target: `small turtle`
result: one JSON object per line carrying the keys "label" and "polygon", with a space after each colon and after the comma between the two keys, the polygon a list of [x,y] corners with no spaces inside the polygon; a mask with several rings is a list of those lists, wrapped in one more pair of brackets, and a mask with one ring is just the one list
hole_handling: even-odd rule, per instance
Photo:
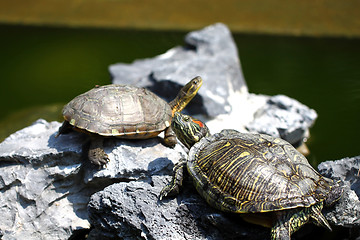
{"label": "small turtle", "polygon": [[188,160],[182,159],[174,166],[174,176],[171,182],[164,187],[160,193],[160,200],[164,197],[178,194],[183,178],[183,170],[186,166],[199,194],[213,207],[226,212],[240,213],[245,220],[271,228],[271,239],[290,239],[292,233],[296,231],[309,220],[318,225],[331,230],[331,227],[321,212],[323,205],[330,205],[340,198],[343,190],[337,182],[322,176],[310,166],[306,158],[302,155],[289,143],[281,139],[262,134],[253,134],[243,133],[233,130],[225,130],[211,136],[205,124],[198,120],[180,113],[175,113],[172,123],[172,127],[179,140],[189,149]]}
{"label": "small turtle", "polygon": [[156,137],[160,133],[165,131],[164,144],[170,147],[174,147],[177,141],[175,135],[170,126],[171,120],[175,112],[183,110],[185,107],[197,93],[202,84],[202,77],[195,77],[180,90],[176,98],[172,101],[169,104],[147,89],[126,85],[117,85],[113,84],[104,86],[98,86],[76,97],[65,106],[62,113],[65,120],[59,130],[57,136],[67,132],[72,129],[87,133],[91,136],[91,140],[88,155],[89,160],[93,163],[100,166],[105,164],[110,160],[103,149],[103,137],[115,137],[127,139],[144,139]]}

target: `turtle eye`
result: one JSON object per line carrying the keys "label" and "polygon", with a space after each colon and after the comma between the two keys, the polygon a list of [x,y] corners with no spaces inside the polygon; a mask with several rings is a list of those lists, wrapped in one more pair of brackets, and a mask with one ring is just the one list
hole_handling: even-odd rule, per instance
{"label": "turtle eye", "polygon": [[190,119],[190,117],[186,116],[185,115],[184,119],[187,123]]}

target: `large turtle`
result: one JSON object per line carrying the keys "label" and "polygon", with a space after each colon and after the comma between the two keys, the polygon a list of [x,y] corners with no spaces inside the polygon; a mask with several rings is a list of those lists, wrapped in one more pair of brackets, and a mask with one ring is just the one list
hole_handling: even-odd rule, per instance
{"label": "large turtle", "polygon": [[171,120],[175,112],[180,111],[188,104],[198,91],[202,84],[202,77],[195,77],[180,90],[176,98],[169,103],[166,102],[150,91],[144,88],[126,85],[117,85],[113,84],[104,86],[96,87],[76,97],[65,105],[62,112],[65,120],[59,130],[57,136],[72,129],[87,133],[91,136],[91,140],[88,153],[88,157],[91,162],[97,165],[103,165],[107,163],[109,159],[103,148],[103,137],[115,137],[129,139],[145,139],[155,137],[160,133],[165,131],[164,144],[172,148],[177,142],[176,137],[170,126]]}
{"label": "large turtle", "polygon": [[166,196],[176,195],[181,187],[183,178],[183,169],[187,168],[197,190],[204,199],[213,207],[226,212],[240,213],[245,220],[271,228],[271,239],[290,239],[292,233],[296,231],[309,220],[316,224],[331,230],[331,227],[321,212],[323,205],[330,205],[339,199],[342,194],[342,189],[337,182],[322,176],[310,166],[306,158],[302,155],[289,143],[281,139],[262,134],[253,134],[243,133],[233,130],[224,130],[217,134],[210,136],[208,129],[203,122],[180,113],[175,113],[172,123],[172,127],[178,138],[186,147],[190,149],[187,160],[183,159],[174,166],[174,176],[172,181],[160,191],[160,199]]}

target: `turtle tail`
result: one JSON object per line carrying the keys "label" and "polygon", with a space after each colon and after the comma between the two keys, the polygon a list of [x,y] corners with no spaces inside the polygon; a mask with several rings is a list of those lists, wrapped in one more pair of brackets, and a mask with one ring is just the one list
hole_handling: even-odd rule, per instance
{"label": "turtle tail", "polygon": [[315,225],[320,226],[321,226],[328,229],[330,231],[332,231],[332,229],[328,222],[324,216],[321,211],[323,207],[323,202],[320,202],[310,207],[311,211],[310,215]]}

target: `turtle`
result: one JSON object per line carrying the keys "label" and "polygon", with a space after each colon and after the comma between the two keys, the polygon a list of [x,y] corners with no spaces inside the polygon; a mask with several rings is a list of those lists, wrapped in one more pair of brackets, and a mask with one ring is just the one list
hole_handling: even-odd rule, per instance
{"label": "turtle", "polygon": [[91,163],[100,166],[106,165],[109,160],[108,156],[103,149],[103,137],[116,137],[126,139],[146,139],[155,137],[160,133],[164,131],[164,145],[170,147],[174,147],[177,142],[176,137],[170,126],[172,118],[175,112],[183,110],[196,94],[200,88],[203,82],[201,77],[197,76],[188,82],[179,92],[174,100],[168,103],[147,89],[130,85],[123,85],[113,84],[102,86],[98,86],[76,97],[64,106],[62,113],[65,120],[60,128],[56,137],[73,129],[90,134],[90,141],[88,153],[88,158]]}
{"label": "turtle", "polygon": [[225,212],[237,213],[248,222],[271,228],[271,239],[291,239],[291,234],[309,221],[319,226],[323,226],[331,231],[331,227],[321,212],[324,205],[329,206],[339,200],[343,193],[343,188],[339,182],[322,176],[310,165],[306,158],[289,143],[282,139],[263,134],[251,133],[242,133],[232,129],[225,129],[211,136],[208,128],[202,121],[181,113],[175,113],[171,126],[180,142],[189,149],[188,158],[180,160],[174,167],[174,174],[172,180],[164,186],[159,195],[160,201],[165,197],[176,196],[181,189],[186,167],[197,191],[206,201],[210,206]]}

